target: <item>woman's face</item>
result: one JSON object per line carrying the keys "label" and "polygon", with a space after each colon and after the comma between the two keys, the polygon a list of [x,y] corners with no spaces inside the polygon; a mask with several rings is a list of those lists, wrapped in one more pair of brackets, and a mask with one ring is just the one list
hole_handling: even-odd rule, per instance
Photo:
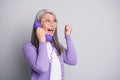
{"label": "woman's face", "polygon": [[57,26],[57,24],[56,17],[53,15],[49,13],[45,13],[42,18],[41,21],[41,25],[45,32],[45,34],[47,34],[53,36],[54,33]]}

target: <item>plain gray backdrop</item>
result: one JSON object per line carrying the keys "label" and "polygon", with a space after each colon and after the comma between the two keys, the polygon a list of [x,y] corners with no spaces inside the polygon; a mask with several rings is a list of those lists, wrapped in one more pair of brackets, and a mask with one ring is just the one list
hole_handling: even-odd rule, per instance
{"label": "plain gray backdrop", "polygon": [[36,13],[41,9],[49,9],[55,12],[56,15],[58,20],[58,33],[60,42],[65,46],[66,45],[64,37],[64,27],[66,24],[70,24],[73,28],[73,33],[72,31],[71,37],[77,52],[78,58],[78,65],[74,66],[65,65],[65,80],[120,80],[120,0],[0,0],[0,80],[30,80],[30,72],[29,67],[25,60],[22,49],[23,45],[30,40],[31,35],[32,27]]}

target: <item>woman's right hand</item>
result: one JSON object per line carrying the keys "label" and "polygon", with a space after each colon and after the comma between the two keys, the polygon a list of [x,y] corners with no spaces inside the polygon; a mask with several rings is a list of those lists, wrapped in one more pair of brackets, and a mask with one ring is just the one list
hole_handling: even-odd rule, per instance
{"label": "woman's right hand", "polygon": [[37,28],[36,34],[39,42],[45,42],[46,41],[45,37],[45,33],[44,29],[39,27],[40,28]]}

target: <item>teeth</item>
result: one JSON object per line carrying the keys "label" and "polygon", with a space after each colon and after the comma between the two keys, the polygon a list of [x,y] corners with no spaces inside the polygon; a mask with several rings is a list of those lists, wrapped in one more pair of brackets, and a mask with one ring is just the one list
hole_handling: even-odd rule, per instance
{"label": "teeth", "polygon": [[48,31],[52,31],[53,33],[53,30],[49,29],[48,30]]}

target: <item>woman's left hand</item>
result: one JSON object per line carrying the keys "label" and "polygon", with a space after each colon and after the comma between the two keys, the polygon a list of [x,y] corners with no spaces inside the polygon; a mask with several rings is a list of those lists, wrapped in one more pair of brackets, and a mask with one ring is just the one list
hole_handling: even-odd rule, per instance
{"label": "woman's left hand", "polygon": [[65,25],[65,30],[64,31],[65,35],[70,35],[72,31],[72,27],[69,25]]}

